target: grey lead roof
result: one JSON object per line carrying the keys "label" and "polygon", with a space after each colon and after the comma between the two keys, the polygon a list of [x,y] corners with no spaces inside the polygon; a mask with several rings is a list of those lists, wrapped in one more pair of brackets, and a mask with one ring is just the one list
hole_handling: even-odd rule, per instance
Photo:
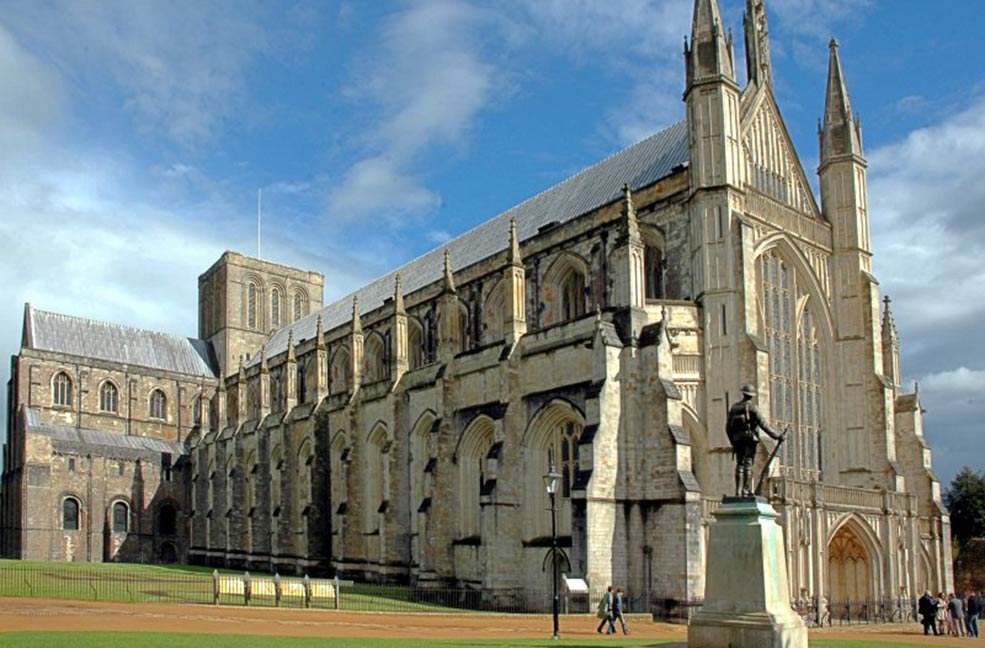
{"label": "grey lead roof", "polygon": [[[353,293],[294,323],[275,332],[267,342],[267,356],[274,356],[286,350],[288,331],[293,330],[295,342],[315,337],[317,317],[321,316],[324,329],[329,331],[350,321],[353,295],[358,295],[361,315],[374,311],[393,295],[395,274],[400,274],[405,295],[441,279],[443,271],[443,251],[448,248],[454,272],[470,266],[505,249],[509,241],[509,222],[516,218],[519,239],[523,241],[534,237],[542,226],[552,223],[565,223],[620,198],[623,184],[628,183],[633,190],[641,189],[671,174],[675,168],[689,161],[686,122],[681,121],[611,156],[468,231],[438,248],[377,279]],[[249,361],[250,366],[259,362],[258,353]]]}
{"label": "grey lead roof", "polygon": [[101,446],[135,451],[172,453],[178,455],[187,453],[184,445],[179,443],[151,437],[133,436],[105,431],[56,425],[45,425],[41,423],[39,412],[33,408],[27,408],[27,424],[30,430],[41,433],[55,440],[91,446]]}
{"label": "grey lead roof", "polygon": [[214,377],[209,342],[171,334],[139,329],[123,325],[92,320],[34,309],[27,305],[26,323],[30,328],[23,343],[30,348],[98,359],[190,375]]}

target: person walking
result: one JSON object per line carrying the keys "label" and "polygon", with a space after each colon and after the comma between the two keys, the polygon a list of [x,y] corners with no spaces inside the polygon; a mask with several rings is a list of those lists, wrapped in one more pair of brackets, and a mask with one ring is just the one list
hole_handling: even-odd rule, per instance
{"label": "person walking", "polygon": [[610,585],[600,601],[597,610],[597,616],[601,621],[597,628],[597,633],[602,633],[605,626],[608,625],[606,634],[614,634],[615,630],[613,618],[612,614],[613,610],[613,587]]}
{"label": "person walking", "polygon": [[976,592],[972,591],[967,599],[966,606],[966,616],[967,636],[972,637],[979,637],[978,620],[983,611],[983,605],[982,601]]}
{"label": "person walking", "polygon": [[928,589],[918,601],[918,610],[924,630],[924,635],[929,635],[932,628],[933,634],[938,635],[936,620],[937,606],[934,598]]}
{"label": "person walking", "polygon": [[949,628],[951,636],[962,637],[965,635],[965,618],[964,603],[963,599],[952,592],[948,601],[949,623]]}
{"label": "person walking", "polygon": [[624,635],[631,634],[624,617],[624,592],[621,586],[616,589],[613,601],[612,613],[613,619],[613,632],[614,630],[614,621],[618,620]]}

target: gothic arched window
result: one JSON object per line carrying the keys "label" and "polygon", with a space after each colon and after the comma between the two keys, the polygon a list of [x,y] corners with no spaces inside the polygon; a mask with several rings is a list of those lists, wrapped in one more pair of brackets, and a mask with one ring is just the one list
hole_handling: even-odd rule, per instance
{"label": "gothic arched window", "polygon": [[52,399],[53,405],[60,406],[70,406],[72,402],[72,381],[66,372],[62,371],[56,374],[52,381]]}
{"label": "gothic arched window", "polygon": [[247,290],[247,326],[251,329],[257,329],[259,326],[259,315],[258,310],[260,298],[260,291],[259,287],[255,282],[251,281],[248,285]]}
{"label": "gothic arched window", "polygon": [[175,507],[170,504],[163,504],[158,511],[158,530],[161,535],[175,535],[177,527],[177,513]]}
{"label": "gothic arched window", "polygon": [[78,500],[71,497],[63,499],[62,526],[63,530],[75,531],[79,530],[80,524],[80,506]]}
{"label": "gothic arched window", "polygon": [[149,417],[153,419],[162,420],[167,420],[167,398],[161,390],[156,389],[151,392],[149,402]]}
{"label": "gothic arched window", "polygon": [[271,291],[271,324],[273,328],[279,328],[281,324],[281,290],[277,287],[273,287]]}
{"label": "gothic arched window", "polygon": [[113,532],[118,533],[126,533],[129,529],[129,508],[125,502],[117,501],[113,506],[112,520]]}
{"label": "gothic arched window", "polygon": [[101,412],[118,413],[118,390],[114,383],[107,380],[101,385],[100,389],[99,406]]}
{"label": "gothic arched window", "polygon": [[307,308],[305,296],[299,291],[294,294],[294,321],[300,320],[306,313]]}
{"label": "gothic arched window", "polygon": [[797,474],[801,477],[814,477],[821,466],[820,436],[823,425],[824,384],[819,334],[811,301],[798,283],[798,277],[789,264],[774,251],[767,251],[759,259],[764,338],[769,354],[769,376],[770,392],[769,415],[771,426],[779,432],[788,427],[793,431],[780,454],[783,469],[810,472]]}
{"label": "gothic arched window", "polygon": [[488,476],[487,456],[494,439],[492,421],[484,418],[470,425],[463,435],[457,457],[459,472],[458,494],[457,499],[459,503],[459,537],[464,538],[480,535],[480,497],[482,484]]}
{"label": "gothic arched window", "polygon": [[662,249],[654,245],[646,244],[644,250],[644,270],[645,298],[648,300],[657,300],[665,298],[664,291],[664,261]]}

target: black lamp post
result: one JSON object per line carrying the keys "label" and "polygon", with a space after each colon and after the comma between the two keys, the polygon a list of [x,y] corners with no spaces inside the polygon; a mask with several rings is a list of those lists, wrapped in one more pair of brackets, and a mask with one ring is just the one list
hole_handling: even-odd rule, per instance
{"label": "black lamp post", "polygon": [[548,472],[543,478],[545,486],[550,498],[551,524],[551,535],[552,539],[551,552],[552,585],[553,593],[553,627],[554,631],[553,640],[559,640],[559,602],[557,556],[556,496],[560,475],[552,462]]}

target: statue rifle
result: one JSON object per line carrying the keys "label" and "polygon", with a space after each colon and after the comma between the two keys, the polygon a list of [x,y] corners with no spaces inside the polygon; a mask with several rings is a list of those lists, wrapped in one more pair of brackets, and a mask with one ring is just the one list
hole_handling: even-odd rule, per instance
{"label": "statue rifle", "polygon": [[778,453],[780,447],[790,431],[789,425],[778,440],[770,454],[757,482],[755,490],[755,495],[761,495],[762,488],[765,480],[768,475],[772,463]]}

